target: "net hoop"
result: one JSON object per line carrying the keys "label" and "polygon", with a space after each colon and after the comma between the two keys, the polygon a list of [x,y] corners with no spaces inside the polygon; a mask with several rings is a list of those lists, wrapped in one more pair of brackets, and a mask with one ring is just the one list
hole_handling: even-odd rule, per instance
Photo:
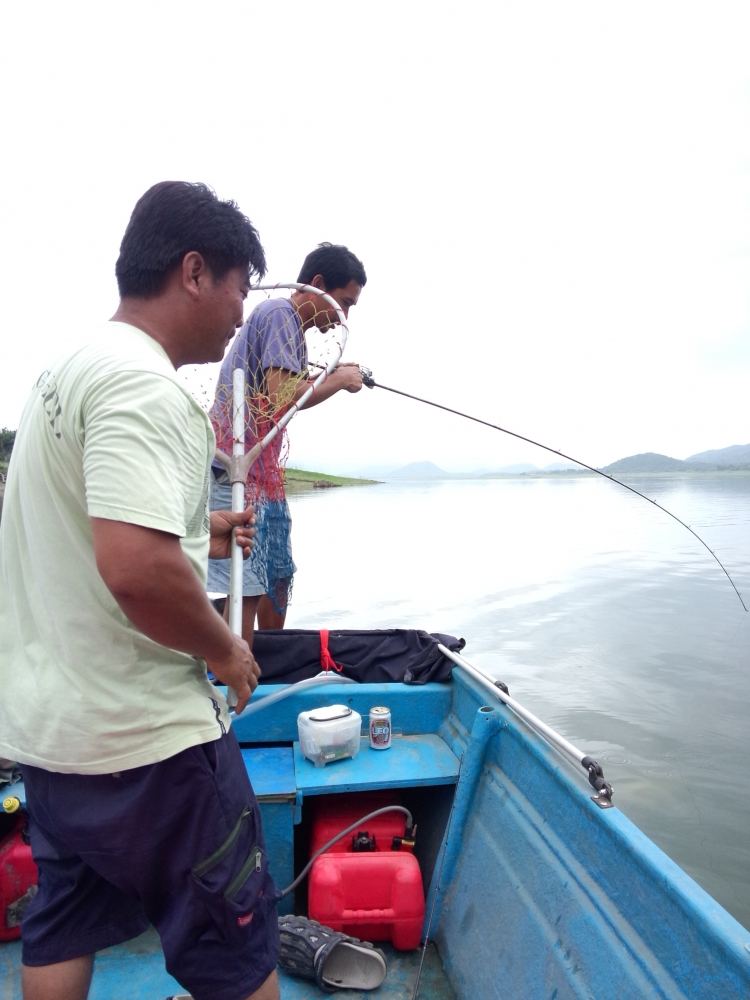
{"label": "net hoop", "polygon": [[[234,400],[235,421],[233,428],[233,447],[231,457],[217,447],[215,454],[216,458],[226,469],[233,487],[233,511],[234,509],[234,484],[239,483],[246,484],[249,470],[262,452],[284,429],[314,392],[337,366],[345,348],[349,332],[344,313],[339,304],[327,293],[311,285],[296,282],[252,286],[251,291],[268,291],[287,289],[311,293],[323,298],[334,308],[339,319],[340,335],[338,341],[339,346],[336,355],[319,373],[302,395],[283,415],[264,437],[259,440],[249,452],[244,452],[244,427],[236,422],[238,406],[241,412],[243,402],[239,402],[235,391]],[[244,377],[243,379],[243,396],[244,400]],[[237,510],[244,509],[244,505]]]}

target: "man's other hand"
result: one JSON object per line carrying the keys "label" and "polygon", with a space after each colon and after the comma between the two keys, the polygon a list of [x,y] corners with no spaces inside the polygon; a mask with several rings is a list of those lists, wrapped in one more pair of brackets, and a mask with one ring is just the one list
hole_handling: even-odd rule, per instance
{"label": "man's other hand", "polygon": [[235,539],[242,549],[244,558],[249,557],[255,533],[255,516],[252,506],[241,512],[235,513],[230,510],[218,510],[210,513],[210,539],[209,558],[230,558],[232,549],[232,531],[236,528]]}
{"label": "man's other hand", "polygon": [[338,365],[335,370],[335,374],[340,382],[340,388],[352,393],[360,391],[363,385],[363,376],[359,364],[351,362],[346,362]]}
{"label": "man's other hand", "polygon": [[246,641],[238,636],[233,636],[233,646],[230,655],[220,660],[207,661],[209,668],[218,680],[232,689],[237,696],[236,713],[240,714],[246,706],[253,692],[257,686],[261,671]]}

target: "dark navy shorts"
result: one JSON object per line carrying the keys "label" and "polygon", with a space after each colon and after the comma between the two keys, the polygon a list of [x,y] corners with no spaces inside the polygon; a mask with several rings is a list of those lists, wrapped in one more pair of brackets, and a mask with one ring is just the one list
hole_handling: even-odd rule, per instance
{"label": "dark navy shorts", "polygon": [[270,875],[258,807],[234,734],[230,733],[215,741],[191,748],[163,762],[107,775],[58,774],[28,766],[23,766],[32,852],[39,869],[39,890],[26,911],[22,927],[24,965],[48,965],[96,952],[134,937],[153,924],[159,933],[168,970],[196,1000],[242,1000],[259,988],[278,963],[277,891]]}

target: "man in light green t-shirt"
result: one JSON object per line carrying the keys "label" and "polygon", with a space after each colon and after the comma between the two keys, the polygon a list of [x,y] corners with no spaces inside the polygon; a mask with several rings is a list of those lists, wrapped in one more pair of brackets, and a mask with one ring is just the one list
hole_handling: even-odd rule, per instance
{"label": "man in light green t-shirt", "polygon": [[[22,931],[25,1000],[85,1000],[95,952],[138,934],[151,922],[160,934],[169,970],[197,1000],[273,1000],[277,997],[275,891],[265,860],[232,901],[244,915],[217,945],[214,932],[223,889],[263,843],[257,805],[233,735],[225,699],[207,677],[207,669],[237,692],[240,712],[257,684],[259,671],[247,644],[231,632],[209,602],[204,589],[207,558],[228,556],[233,526],[249,552],[251,512],[207,514],[208,475],[215,445],[211,422],[175,377],[180,365],[219,361],[240,324],[251,275],[265,273],[265,258],[256,230],[232,202],[222,202],[204,185],[166,182],[154,186],[138,201],[124,236],[116,269],[121,300],[112,321],[81,346],[48,365],[38,376],[20,423],[6,485],[0,544],[0,755],[20,762],[25,782],[32,849],[40,871],[39,891],[27,910]],[[207,871],[204,896],[195,892],[195,870]],[[204,867],[219,852],[224,868]]]}

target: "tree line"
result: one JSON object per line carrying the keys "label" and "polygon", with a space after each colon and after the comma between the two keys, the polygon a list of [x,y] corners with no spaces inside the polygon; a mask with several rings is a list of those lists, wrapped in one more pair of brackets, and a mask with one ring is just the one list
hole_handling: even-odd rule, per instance
{"label": "tree line", "polygon": [[7,462],[10,457],[15,439],[16,431],[3,427],[0,431],[0,461]]}

